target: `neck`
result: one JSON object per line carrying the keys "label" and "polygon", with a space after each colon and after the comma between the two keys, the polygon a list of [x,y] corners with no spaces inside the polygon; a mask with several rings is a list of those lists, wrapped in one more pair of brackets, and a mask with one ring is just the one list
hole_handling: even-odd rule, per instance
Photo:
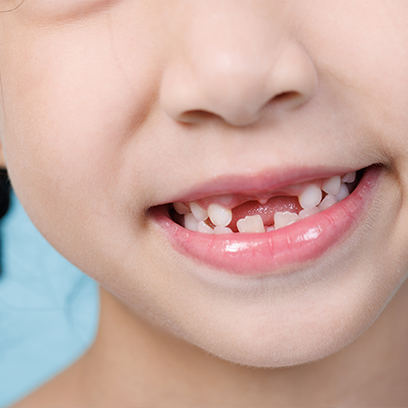
{"label": "neck", "polygon": [[408,348],[405,343],[408,336],[408,321],[404,312],[408,310],[408,283],[404,284],[375,323],[356,341],[333,356],[320,361],[301,366],[282,369],[258,369],[238,366],[209,355],[201,350],[159,330],[136,317],[124,305],[108,292],[101,290],[101,316],[99,332],[95,343],[80,362],[83,396],[92,406],[148,406],[185,407],[203,405],[207,407],[231,406],[250,406],[265,407],[341,405],[369,406],[403,406],[408,402],[408,392],[406,386],[408,382]]}

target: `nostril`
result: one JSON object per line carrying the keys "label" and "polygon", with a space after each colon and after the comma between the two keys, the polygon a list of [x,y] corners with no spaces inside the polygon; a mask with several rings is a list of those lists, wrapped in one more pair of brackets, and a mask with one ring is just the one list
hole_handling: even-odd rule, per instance
{"label": "nostril", "polygon": [[[195,109],[187,110],[179,114],[177,120],[183,123],[189,124],[193,124],[216,119],[222,119],[232,124],[248,125],[257,120],[256,113],[261,111],[262,107],[253,110],[256,112],[251,112],[247,109],[236,110],[235,115],[227,109],[223,112],[211,112],[210,110],[200,109]],[[289,108],[293,105],[300,105],[298,100],[302,98],[302,96],[299,92],[293,91],[286,91],[288,92],[283,92],[276,95],[267,102],[263,107],[280,105],[283,107]]]}
{"label": "nostril", "polygon": [[[248,126],[257,122],[266,115],[272,117],[274,108],[290,111],[305,104],[313,96],[317,83],[317,74],[313,63],[306,52],[296,43],[290,43],[281,50],[265,56],[265,62],[261,64],[253,64],[246,53],[239,48],[238,52],[234,47],[226,56],[224,50],[214,49],[211,54],[215,62],[210,64],[207,60],[187,56],[187,60],[181,59],[176,61],[166,69],[161,85],[160,100],[163,110],[172,118],[182,123],[189,124],[204,123],[208,121],[221,120],[232,126]],[[225,64],[225,57],[234,63]]]}
{"label": "nostril", "polygon": [[286,92],[283,92],[275,96],[271,101],[280,102],[287,101],[285,100],[296,98],[300,96],[300,95],[298,92],[294,91],[290,91]]}
{"label": "nostril", "polygon": [[298,92],[294,91],[290,91],[286,92],[283,92],[274,96],[267,104],[267,105],[275,107],[280,106],[287,108],[289,108],[292,106],[299,106],[301,105],[300,101],[303,97],[301,96],[303,95]]}
{"label": "nostril", "polygon": [[180,115],[179,116],[178,120],[181,122],[190,124],[197,123],[203,121],[208,121],[206,120],[217,118],[217,115],[208,111],[202,110],[196,109],[198,110],[191,110],[184,112]]}

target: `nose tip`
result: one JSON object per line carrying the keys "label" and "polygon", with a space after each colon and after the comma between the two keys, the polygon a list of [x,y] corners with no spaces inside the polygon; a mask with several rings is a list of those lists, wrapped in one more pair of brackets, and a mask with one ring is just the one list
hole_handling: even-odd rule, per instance
{"label": "nose tip", "polygon": [[262,116],[271,114],[276,106],[288,110],[295,109],[308,101],[313,94],[317,84],[317,76],[314,65],[305,50],[298,44],[289,44],[278,51],[271,51],[255,59],[244,52],[225,51],[218,53],[213,53],[211,58],[196,59],[195,64],[190,61],[180,61],[176,64],[170,65],[164,73],[161,91],[161,101],[162,107],[167,114],[175,120],[184,123],[197,123],[212,117],[217,117],[232,126],[247,126],[259,121]]}

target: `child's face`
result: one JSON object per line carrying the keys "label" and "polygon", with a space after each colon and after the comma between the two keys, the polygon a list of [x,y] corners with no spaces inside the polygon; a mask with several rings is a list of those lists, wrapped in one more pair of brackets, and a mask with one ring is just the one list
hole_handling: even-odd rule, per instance
{"label": "child's face", "polygon": [[[15,12],[0,14],[0,64],[3,104],[1,116],[2,140],[8,170],[18,197],[41,232],[67,258],[123,300],[136,314],[227,360],[258,366],[290,365],[321,358],[348,344],[369,326],[405,278],[408,262],[408,1],[282,1],[196,0],[192,1],[58,0],[28,0]],[[285,186],[365,168],[377,163],[383,164],[379,171],[368,171],[360,186],[344,201],[315,216],[280,230],[260,234],[212,235],[189,233],[151,208],[164,204],[231,193],[236,202],[268,198],[280,189],[289,194]]]}

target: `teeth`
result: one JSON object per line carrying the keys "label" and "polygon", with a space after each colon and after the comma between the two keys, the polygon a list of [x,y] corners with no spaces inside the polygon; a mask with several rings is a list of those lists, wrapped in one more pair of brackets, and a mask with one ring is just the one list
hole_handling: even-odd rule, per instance
{"label": "teeth", "polygon": [[[316,184],[310,183],[298,197],[299,203],[302,209],[298,214],[291,212],[276,212],[274,215],[274,226],[269,225],[265,226],[260,215],[248,216],[237,221],[237,228],[240,233],[260,233],[272,231],[281,228],[325,210],[347,197],[350,193],[346,183],[353,183],[356,178],[356,172],[350,172],[343,176],[335,176],[324,180],[321,188]],[[222,204],[216,203],[210,204],[207,211],[196,202],[191,202],[187,204],[180,202],[173,203],[174,210],[179,214],[184,216],[184,225],[186,229],[203,233],[212,234],[230,234],[234,232],[228,227],[232,220],[232,210],[226,207],[233,205],[233,195],[224,195]],[[256,199],[262,205],[268,202],[269,198],[265,195]],[[205,222],[209,218],[214,228]],[[323,193],[327,193],[322,201]]]}
{"label": "teeth", "polygon": [[299,214],[299,218],[301,219],[306,218],[313,215],[317,214],[321,211],[319,207],[321,206],[317,207],[314,207],[310,209],[305,209],[300,211]]}
{"label": "teeth", "polygon": [[244,233],[260,233],[265,232],[265,228],[263,222],[263,221],[260,215],[255,215],[253,216],[246,216],[245,218],[237,220],[237,227],[239,232]]}
{"label": "teeth", "polygon": [[203,221],[199,221],[201,222],[198,222],[198,226],[197,231],[202,233],[213,234],[214,232],[214,230],[208,225]]}
{"label": "teeth", "polygon": [[184,216],[184,227],[189,230],[193,231],[197,231],[198,229],[198,223],[193,214],[191,213],[189,213]]}
{"label": "teeth", "polygon": [[186,213],[190,212],[190,208],[183,203],[181,202],[176,202],[172,204],[176,212],[181,215],[188,214]]}
{"label": "teeth", "polygon": [[232,219],[232,211],[218,204],[212,203],[208,208],[208,214],[212,223],[217,226],[221,227],[225,227],[230,224],[230,223]]}
{"label": "teeth", "polygon": [[333,205],[337,203],[336,197],[333,195],[328,194],[322,201],[318,207],[321,211],[323,211],[327,209]]}
{"label": "teeth", "polygon": [[316,185],[314,184],[310,184],[310,185],[306,187],[302,194],[298,197],[300,206],[304,209],[310,209],[318,205],[320,202],[322,198],[322,192],[320,188]]}
{"label": "teeth", "polygon": [[342,177],[341,181],[344,183],[353,183],[355,181],[356,177],[356,171],[348,173],[346,175]]}
{"label": "teeth", "polygon": [[218,235],[219,234],[226,234],[233,233],[233,232],[230,228],[226,227],[216,226],[214,229],[214,233]]}
{"label": "teeth", "polygon": [[335,196],[336,200],[339,201],[343,200],[345,198],[349,195],[349,191],[347,186],[345,185],[347,184],[342,183],[341,185],[341,189],[339,194]]}
{"label": "teeth", "polygon": [[334,176],[324,181],[324,182],[322,186],[322,190],[328,194],[330,194],[334,196],[338,195],[340,193],[341,185],[341,180],[340,176]]}
{"label": "teeth", "polygon": [[191,210],[192,213],[197,221],[197,222],[204,221],[208,218],[208,214],[207,211],[198,204],[194,202],[190,202],[192,203],[189,203]]}
{"label": "teeth", "polygon": [[278,229],[284,227],[293,223],[299,220],[299,215],[295,213],[287,212],[276,212],[274,215],[274,221],[275,229]]}

